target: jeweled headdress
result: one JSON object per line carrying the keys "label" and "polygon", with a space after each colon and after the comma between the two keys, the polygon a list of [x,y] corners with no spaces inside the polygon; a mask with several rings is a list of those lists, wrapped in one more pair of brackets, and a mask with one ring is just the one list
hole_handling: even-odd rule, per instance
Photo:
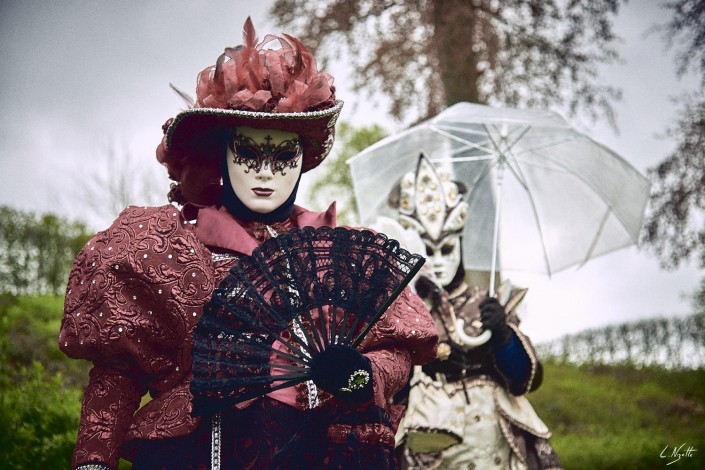
{"label": "jeweled headdress", "polygon": [[466,188],[452,180],[450,172],[436,168],[430,160],[421,153],[415,172],[410,172],[404,175],[400,182],[398,208],[399,213],[398,218],[400,224],[406,228],[412,228],[426,238],[437,243],[449,235],[462,233],[467,217],[468,204],[462,199]]}

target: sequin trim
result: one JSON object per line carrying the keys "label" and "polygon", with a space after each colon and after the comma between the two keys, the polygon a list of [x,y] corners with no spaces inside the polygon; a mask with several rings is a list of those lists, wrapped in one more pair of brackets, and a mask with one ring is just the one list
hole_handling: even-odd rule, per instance
{"label": "sequin trim", "polygon": [[[305,382],[307,389],[307,393],[308,405],[309,409],[317,408],[320,404],[317,388],[313,381],[310,380]],[[293,322],[293,330],[296,336],[301,339],[304,344],[309,344],[304,334],[298,321]],[[306,356],[311,357],[306,351],[303,351]]]}
{"label": "sequin trim", "polygon": [[216,413],[212,419],[212,431],[211,454],[211,470],[219,470],[221,465],[221,417],[220,413]]}
{"label": "sequin trim", "polygon": [[179,113],[170,127],[173,127],[179,119],[187,115],[197,114],[218,115],[236,115],[249,118],[266,120],[271,119],[317,119],[331,115],[335,115],[341,110],[344,103],[342,100],[336,100],[336,104],[329,108],[313,111],[286,113],[278,113],[241,110],[236,110],[224,108],[192,108]]}
{"label": "sequin trim", "polygon": [[233,254],[225,253],[220,254],[218,253],[212,253],[212,259],[215,263],[216,262],[233,259],[238,258],[238,256]]}
{"label": "sequin trim", "polygon": [[[166,134],[168,144],[170,144],[174,132],[181,120],[190,115],[207,115],[236,116],[256,120],[314,120],[330,116],[337,118],[344,104],[343,100],[337,100],[335,106],[321,110],[306,112],[284,113],[259,112],[218,108],[193,108],[180,112],[174,119],[168,128]],[[326,127],[332,127],[330,124]],[[335,121],[333,120],[333,126]]]}

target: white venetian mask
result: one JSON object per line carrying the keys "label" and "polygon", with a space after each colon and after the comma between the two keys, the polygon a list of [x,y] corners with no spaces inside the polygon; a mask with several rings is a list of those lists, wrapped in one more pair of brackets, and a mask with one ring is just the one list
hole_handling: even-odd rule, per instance
{"label": "white venetian mask", "polygon": [[437,245],[424,236],[423,241],[426,247],[426,253],[430,264],[439,285],[444,286],[449,285],[455,276],[459,268],[461,260],[461,251],[460,234],[455,234],[443,237]]}
{"label": "white venetian mask", "polygon": [[227,148],[227,168],[231,184],[236,195],[248,209],[258,213],[268,213],[277,209],[288,199],[295,187],[302,169],[302,149],[296,133],[270,129],[258,129],[246,127],[238,127]]}

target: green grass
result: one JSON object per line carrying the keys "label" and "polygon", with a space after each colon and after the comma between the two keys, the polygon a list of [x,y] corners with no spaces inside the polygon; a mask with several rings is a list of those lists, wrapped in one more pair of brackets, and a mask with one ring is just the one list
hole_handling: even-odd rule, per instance
{"label": "green grass", "polygon": [[85,388],[90,363],[68,359],[59,349],[57,341],[63,308],[63,296],[46,295],[38,296],[20,296],[0,295],[0,351],[3,360],[12,369],[31,368],[34,362],[41,363],[46,372],[51,375],[61,372],[64,382],[67,386]]}
{"label": "green grass", "polygon": [[[623,366],[579,367],[561,364],[545,363],[544,385],[528,397],[539,414],[553,432],[552,443],[567,469],[647,469],[652,468],[705,469],[705,374],[705,370],[691,371],[669,371],[657,368],[637,369]],[[666,455],[671,455],[674,447],[685,443],[698,451],[666,467],[672,459],[660,458],[662,451],[667,448]]]}
{"label": "green grass", "polygon": [[3,468],[22,469],[35,469],[70,468],[71,457],[75,443],[80,410],[81,391],[75,388],[67,388],[60,374],[49,375],[40,363],[35,362],[33,367],[6,374],[6,367],[1,367],[0,389],[0,459]]}

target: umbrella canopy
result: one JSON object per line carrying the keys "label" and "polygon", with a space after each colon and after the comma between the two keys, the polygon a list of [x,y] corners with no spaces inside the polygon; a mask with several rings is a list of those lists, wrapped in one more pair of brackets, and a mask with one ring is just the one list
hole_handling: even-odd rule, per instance
{"label": "umbrella canopy", "polygon": [[362,224],[369,224],[379,215],[394,216],[394,212],[387,204],[387,197],[404,174],[415,169],[420,153],[424,153],[434,164],[452,171],[453,178],[468,186],[468,219],[463,234],[463,256],[466,269],[486,271],[513,270],[552,273],[583,263],[590,259],[637,243],[650,190],[650,182],[618,154],[574,129],[558,114],[546,111],[504,109],[460,102],[430,120],[384,139],[349,159]]}

